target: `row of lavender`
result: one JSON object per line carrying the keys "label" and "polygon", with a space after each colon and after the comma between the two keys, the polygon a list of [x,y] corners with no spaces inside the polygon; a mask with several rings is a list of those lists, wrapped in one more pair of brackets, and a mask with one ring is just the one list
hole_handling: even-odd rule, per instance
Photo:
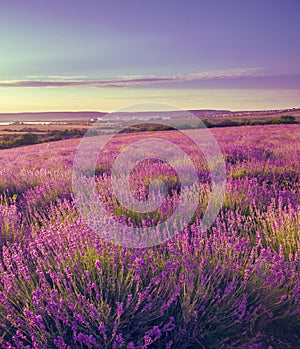
{"label": "row of lavender", "polygon": [[[73,158],[78,141],[65,141],[2,151],[0,155],[0,190],[1,194],[0,217],[0,343],[3,348],[251,348],[296,348],[299,343],[300,292],[299,263],[300,199],[300,145],[298,124],[272,126],[231,128],[213,131],[226,158],[228,177],[226,197],[221,211],[212,228],[203,233],[199,233],[201,207],[191,226],[164,244],[149,249],[128,249],[109,244],[87,227],[74,206],[71,184]],[[96,171],[98,176],[97,183],[104,191],[104,197],[114,214],[125,216],[129,213],[121,209],[109,195],[109,168],[120,148],[142,135],[122,135],[101,158]],[[181,143],[181,138],[166,132],[159,135],[178,143],[198,164],[199,178],[204,192],[209,180],[205,163],[198,159],[191,144]],[[137,190],[141,191],[140,183],[158,173],[162,176],[163,166],[158,164],[152,169],[144,162],[136,173]],[[176,201],[176,176],[170,173],[162,179],[169,181],[172,190],[170,205]],[[139,220],[132,214],[130,220]],[[158,136],[148,133],[146,137]]]}

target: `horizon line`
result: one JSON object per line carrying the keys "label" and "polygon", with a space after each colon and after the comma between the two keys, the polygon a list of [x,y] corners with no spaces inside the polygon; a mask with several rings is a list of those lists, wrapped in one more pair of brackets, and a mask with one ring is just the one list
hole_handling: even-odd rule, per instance
{"label": "horizon line", "polygon": [[277,111],[293,111],[300,110],[300,106],[296,107],[277,108],[273,109],[271,108],[255,109],[216,109],[212,108],[194,109],[196,108],[190,109],[182,109],[174,110],[176,109],[162,110],[146,110],[124,111],[117,111],[119,110],[112,111],[90,110],[54,110],[32,111],[22,111],[14,112],[10,111],[6,112],[0,112],[0,115],[15,114],[13,115],[22,114],[33,114],[56,113],[100,113],[104,114],[123,113],[154,113],[171,112],[188,111],[192,112],[193,111],[216,111],[239,112],[253,112],[272,111],[270,112]]}

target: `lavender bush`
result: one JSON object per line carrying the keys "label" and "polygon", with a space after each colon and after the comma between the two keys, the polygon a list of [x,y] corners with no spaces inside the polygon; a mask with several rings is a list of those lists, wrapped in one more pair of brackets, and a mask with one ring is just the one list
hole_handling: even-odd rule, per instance
{"label": "lavender bush", "polygon": [[[200,233],[201,219],[208,198],[210,178],[205,161],[190,143],[185,143],[171,131],[160,133],[161,137],[170,137],[188,153],[195,163],[198,171],[202,200],[191,224],[169,241],[153,248],[129,249],[108,243],[89,228],[80,216],[74,203],[71,187],[72,163],[78,140],[70,140],[0,151],[0,342],[2,348],[125,348],[187,348],[250,348],[299,348],[300,286],[299,277],[300,189],[300,146],[298,125],[276,125],[232,128],[213,130],[226,159],[228,175],[227,192],[222,209],[212,227]],[[132,187],[138,199],[147,197],[147,184],[157,176],[167,183],[169,190],[165,206],[147,218],[122,208],[110,193],[110,167],[121,148],[141,135],[124,135],[110,143],[109,151],[100,158],[96,170],[99,195],[110,212],[129,224],[142,225],[161,220],[173,210],[180,194],[180,184],[174,172],[164,164],[154,161],[141,163],[133,173]],[[148,138],[156,133],[147,133]]]}

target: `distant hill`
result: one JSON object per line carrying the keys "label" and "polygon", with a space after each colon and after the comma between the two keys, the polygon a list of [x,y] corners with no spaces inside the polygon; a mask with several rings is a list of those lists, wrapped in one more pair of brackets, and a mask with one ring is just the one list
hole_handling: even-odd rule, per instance
{"label": "distant hill", "polygon": [[[115,115],[110,113],[91,111],[81,111],[79,112],[43,112],[9,113],[0,113],[0,123],[13,122],[61,122],[73,123],[87,121],[91,119],[103,118],[106,120],[113,120],[116,115],[120,119],[131,119],[140,118],[144,120],[159,117],[164,117],[181,118],[185,111],[172,111],[128,112],[117,112]],[[201,119],[224,118],[247,118],[245,117],[258,118],[270,116],[275,117],[286,114],[298,117],[300,116],[300,108],[289,108],[291,109],[271,110],[245,111],[215,110],[189,110],[192,114]]]}
{"label": "distant hill", "polygon": [[89,120],[89,119],[94,118],[102,117],[105,113],[101,112],[87,111],[83,111],[79,112],[36,112],[29,113],[31,112],[21,113],[0,113],[0,122],[26,122],[30,121],[37,122],[41,121],[42,122],[73,122]]}

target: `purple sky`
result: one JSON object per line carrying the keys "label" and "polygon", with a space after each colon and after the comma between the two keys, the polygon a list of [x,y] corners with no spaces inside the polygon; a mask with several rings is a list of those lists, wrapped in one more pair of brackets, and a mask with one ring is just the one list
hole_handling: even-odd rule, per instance
{"label": "purple sky", "polygon": [[0,4],[1,53],[0,60],[0,112],[54,110],[97,110],[110,111],[130,103],[155,102],[164,102],[184,108],[198,109],[205,108],[254,109],[290,107],[300,107],[300,20],[300,0],[259,0],[246,1],[236,0],[176,1],[172,0],[136,1],[65,1],[11,0]]}

